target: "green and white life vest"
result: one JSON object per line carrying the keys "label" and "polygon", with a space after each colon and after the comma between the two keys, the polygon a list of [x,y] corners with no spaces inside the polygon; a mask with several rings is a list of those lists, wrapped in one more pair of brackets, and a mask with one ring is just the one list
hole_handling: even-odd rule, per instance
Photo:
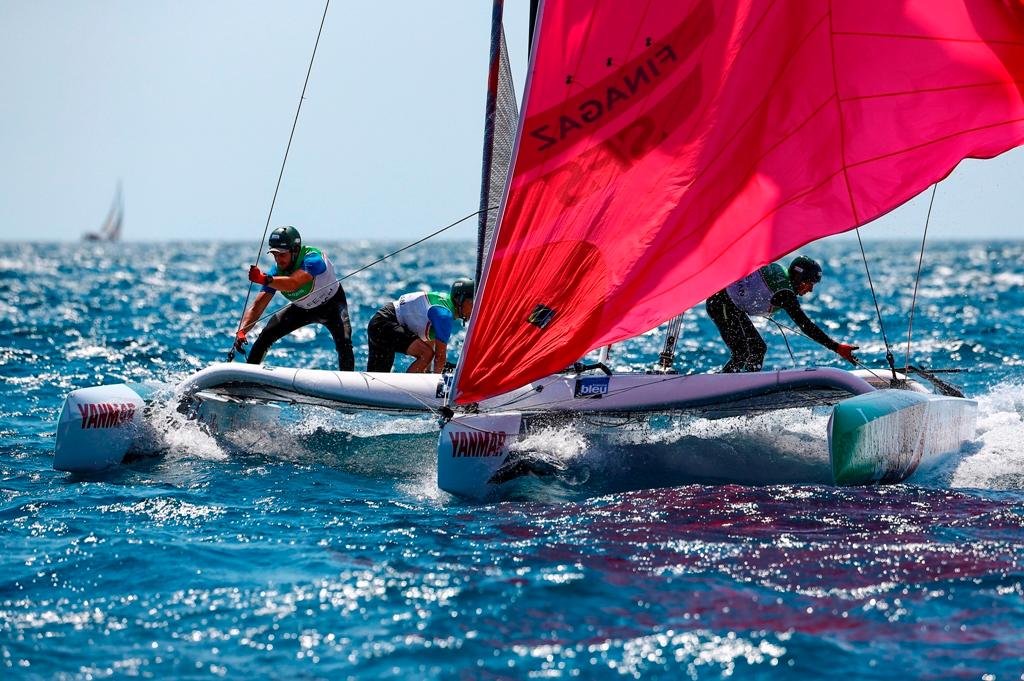
{"label": "green and white life vest", "polygon": [[759,269],[746,277],[728,286],[726,290],[731,300],[744,312],[750,315],[770,316],[779,309],[771,306],[771,299],[777,293],[784,290],[793,291],[793,286],[784,268],[778,264],[773,263]]}
{"label": "green and white life vest", "polygon": [[281,272],[282,276],[289,276],[299,269],[306,256],[311,254],[318,256],[325,263],[325,270],[319,274],[315,275],[313,279],[294,291],[279,291],[290,301],[301,308],[308,309],[316,307],[326,302],[337,293],[340,286],[333,264],[321,250],[314,247],[304,246],[287,271]]}
{"label": "green and white life vest", "polygon": [[428,316],[429,309],[433,306],[441,306],[446,308],[455,316],[454,307],[447,293],[429,292],[414,292],[402,295],[398,300],[394,302],[397,317],[400,324],[415,334],[421,339],[426,342],[433,340],[433,334]]}

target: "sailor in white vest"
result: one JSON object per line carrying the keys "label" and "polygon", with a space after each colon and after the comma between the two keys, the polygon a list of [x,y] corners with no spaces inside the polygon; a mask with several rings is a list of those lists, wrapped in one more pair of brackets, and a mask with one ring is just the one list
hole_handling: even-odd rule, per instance
{"label": "sailor in white vest", "polygon": [[731,352],[731,358],[722,369],[723,373],[752,372],[761,371],[767,346],[751,321],[750,316],[770,317],[781,309],[785,311],[805,335],[852,363],[857,361],[853,353],[857,346],[836,342],[810,320],[801,308],[798,297],[810,293],[821,278],[822,269],[818,263],[806,256],[797,256],[787,270],[775,263],[763,267],[710,297],[706,302],[706,309]]}
{"label": "sailor in white vest", "polygon": [[264,273],[254,264],[249,270],[249,281],[261,285],[261,291],[244,315],[236,336],[235,348],[241,352],[246,341],[246,334],[262,315],[277,290],[292,303],[274,314],[254,344],[247,357],[247,363],[259,364],[272,344],[298,328],[317,323],[327,328],[333,338],[337,352],[339,371],[354,371],[354,358],[351,337],[351,326],[345,294],[330,260],[322,250],[308,246],[303,246],[300,234],[293,226],[276,228],[270,235],[268,252],[275,258],[275,265],[268,273]]}
{"label": "sailor in white vest", "polygon": [[448,344],[454,329],[454,319],[468,321],[472,309],[474,294],[474,284],[472,280],[460,278],[453,283],[449,293],[429,292],[415,292],[402,295],[398,300],[381,307],[368,324],[368,357],[367,372],[391,372],[397,352],[411,356],[415,359],[406,371],[412,373],[441,373],[447,363]]}

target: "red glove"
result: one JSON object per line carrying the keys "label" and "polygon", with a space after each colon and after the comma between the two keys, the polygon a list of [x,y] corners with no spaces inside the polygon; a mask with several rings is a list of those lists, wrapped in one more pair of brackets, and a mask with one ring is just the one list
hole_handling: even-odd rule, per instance
{"label": "red glove", "polygon": [[835,352],[852,364],[856,364],[858,361],[853,352],[855,350],[859,348],[858,346],[840,343]]}
{"label": "red glove", "polygon": [[244,352],[244,347],[247,343],[245,331],[240,329],[236,333],[236,339],[234,345],[234,347],[237,351]]}
{"label": "red glove", "polygon": [[249,270],[248,277],[250,282],[266,286],[270,283],[273,277],[262,272],[256,265],[252,265]]}

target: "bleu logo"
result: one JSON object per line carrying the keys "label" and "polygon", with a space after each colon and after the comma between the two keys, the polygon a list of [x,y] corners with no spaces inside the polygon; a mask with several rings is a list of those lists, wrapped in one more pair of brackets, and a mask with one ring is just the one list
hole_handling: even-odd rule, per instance
{"label": "bleu logo", "polygon": [[578,378],[575,383],[574,396],[577,398],[599,398],[603,395],[608,393],[609,389],[609,377],[605,376],[593,377]]}

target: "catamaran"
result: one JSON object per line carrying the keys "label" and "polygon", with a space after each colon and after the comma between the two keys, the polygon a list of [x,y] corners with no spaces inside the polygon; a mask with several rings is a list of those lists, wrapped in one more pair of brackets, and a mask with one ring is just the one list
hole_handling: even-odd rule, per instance
{"label": "catamaran", "polygon": [[[408,412],[439,415],[438,487],[459,495],[484,498],[518,475],[538,470],[515,445],[537,429],[581,418],[693,413],[713,418],[799,407],[831,407],[827,436],[833,479],[838,485],[898,482],[974,439],[977,404],[935,378],[930,386],[909,378],[910,360],[901,372],[887,351],[888,368],[850,371],[820,367],[739,374],[676,374],[670,370],[680,314],[727,285],[811,241],[856,228],[892,210],[948,175],[962,159],[992,157],[1024,143],[1024,9],[998,0],[856,0],[666,0],[643,4],[543,0],[536,13],[522,112],[516,113],[501,22],[502,1],[494,3],[482,194],[482,210],[477,298],[455,373],[442,375],[378,374],[216,364],[185,380],[176,394],[182,405],[217,431],[283,404],[310,404],[338,409]],[[59,421],[54,466],[62,470],[92,470],[117,463],[131,450],[148,404],[140,392],[120,384],[76,390],[68,397]],[[672,321],[659,372],[615,373],[602,362],[582,365],[578,358]],[[490,353],[493,347],[516,347],[515,353]]]}

